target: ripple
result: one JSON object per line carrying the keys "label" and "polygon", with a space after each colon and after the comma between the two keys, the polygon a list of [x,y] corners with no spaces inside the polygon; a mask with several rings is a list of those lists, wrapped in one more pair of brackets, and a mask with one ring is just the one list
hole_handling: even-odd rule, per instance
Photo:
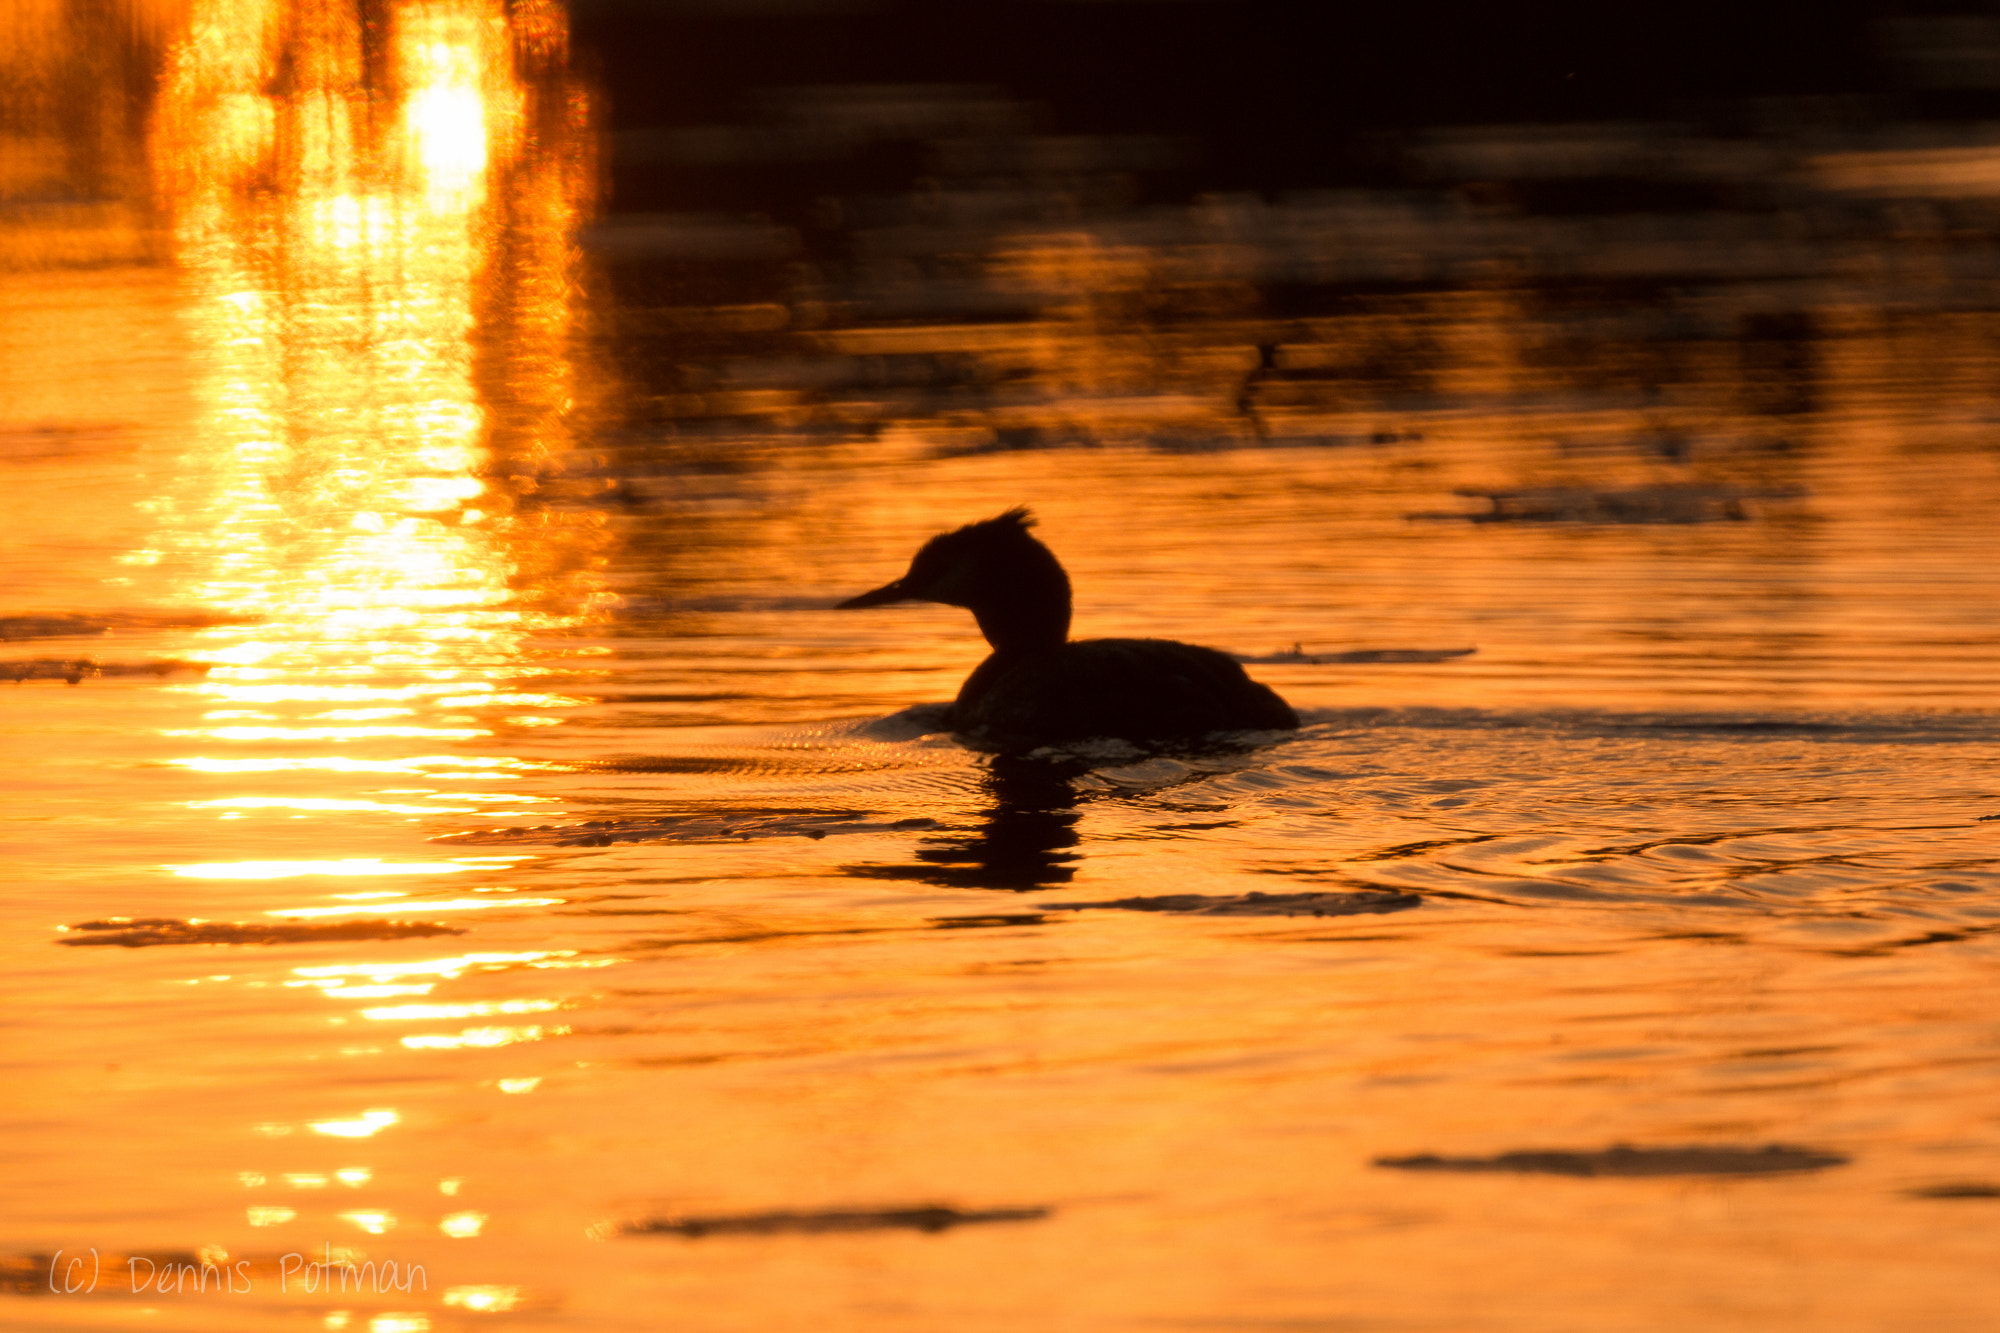
{"label": "ripple", "polygon": [[2000,1184],[1976,1181],[1952,1182],[1912,1189],[1906,1192],[1912,1197],[1932,1199],[2000,1199]]}
{"label": "ripple", "polygon": [[923,831],[938,827],[937,819],[916,817],[884,822],[868,820],[862,812],[821,812],[691,814],[637,819],[590,820],[578,824],[507,827],[443,835],[431,841],[445,844],[574,847],[598,847],[637,842],[715,843],[784,837],[803,837],[816,840],[837,834]]}
{"label": "ripple", "polygon": [[1237,895],[1174,894],[1089,902],[1045,902],[1038,905],[1051,910],[1105,909],[1215,916],[1334,916],[1385,913],[1412,909],[1422,904],[1422,896],[1412,893],[1351,893],[1309,892],[1274,894],[1253,891]]}
{"label": "ripple", "polygon": [[936,1234],[963,1225],[1044,1220],[1055,1211],[1047,1206],[1016,1207],[966,1210],[937,1204],[907,1207],[808,1211],[778,1211],[646,1219],[625,1224],[618,1230],[627,1235],[675,1235],[695,1239],[718,1235],[819,1234],[879,1230],[913,1230]]}
{"label": "ripple", "polygon": [[295,923],[275,924],[189,920],[177,918],[113,918],[81,922],[59,928],[63,932],[82,932],[53,942],[70,946],[115,946],[133,948],[168,945],[229,944],[267,945],[335,941],[380,940],[463,934],[465,930],[438,923],[388,920],[309,924]]}
{"label": "ripple", "polygon": [[1401,1170],[1476,1173],[1496,1172],[1558,1175],[1579,1177],[1717,1175],[1769,1175],[1821,1170],[1846,1164],[1850,1159],[1837,1153],[1774,1144],[1758,1148],[1702,1145],[1646,1148],[1619,1145],[1599,1150],[1531,1150],[1506,1152],[1490,1157],[1444,1157],[1433,1155],[1374,1159],[1375,1166]]}
{"label": "ripple", "polygon": [[74,686],[87,678],[151,676],[158,679],[177,674],[206,675],[215,664],[181,659],[164,659],[130,662],[107,662],[89,658],[35,658],[0,660],[0,679],[10,680],[17,684],[30,680],[61,680]]}

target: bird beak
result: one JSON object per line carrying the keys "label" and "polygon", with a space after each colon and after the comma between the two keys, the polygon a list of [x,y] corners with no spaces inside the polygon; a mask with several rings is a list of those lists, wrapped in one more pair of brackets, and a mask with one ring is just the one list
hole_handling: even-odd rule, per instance
{"label": "bird beak", "polygon": [[834,609],[860,609],[917,599],[906,590],[902,580],[897,580],[874,590],[863,593],[838,604]]}

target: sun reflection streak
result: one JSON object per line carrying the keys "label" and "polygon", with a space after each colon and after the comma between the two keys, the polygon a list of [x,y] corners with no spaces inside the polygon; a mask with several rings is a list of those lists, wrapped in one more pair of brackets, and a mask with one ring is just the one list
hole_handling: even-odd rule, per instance
{"label": "sun reflection streak", "polygon": [[466,1211],[449,1215],[440,1221],[439,1228],[442,1233],[453,1238],[469,1238],[479,1235],[487,1219],[487,1214],[474,1211]]}
{"label": "sun reflection streak", "polygon": [[396,1225],[395,1215],[379,1210],[353,1210],[337,1214],[341,1219],[349,1222],[369,1234],[380,1235],[385,1233]]}
{"label": "sun reflection streak", "polygon": [[496,895],[481,899],[428,900],[410,899],[359,907],[326,907],[275,909],[267,911],[266,915],[283,918],[311,919],[338,916],[391,915],[398,912],[424,913],[470,911],[560,905],[566,900],[558,898],[537,898]]}
{"label": "sun reflection streak", "polygon": [[[477,1312],[506,1312],[522,1304],[523,1292],[520,1287],[489,1285],[452,1287],[443,1293],[443,1304]],[[477,1234],[477,1231],[465,1232],[446,1229],[446,1235]],[[466,1214],[460,1216],[473,1217],[480,1215]]]}
{"label": "sun reflection streak", "polygon": [[[552,725],[581,700],[514,687],[529,638],[572,623],[600,600],[590,571],[601,524],[523,507],[567,455],[576,390],[570,354],[573,237],[589,198],[581,98],[563,67],[567,44],[561,8],[482,0],[189,0],[187,27],[170,55],[152,128],[156,184],[170,211],[209,421],[175,491],[158,499],[161,560],[180,573],[187,602],[228,608],[237,624],[210,629],[200,655],[217,666],[188,691],[212,705],[201,727],[167,732],[235,745],[306,741],[335,745],[478,741],[503,726]],[[240,761],[183,759],[202,771],[372,771],[328,760]],[[473,765],[465,759],[372,760],[379,770]],[[328,797],[324,816],[374,809]],[[496,476],[529,478],[520,496]]]}
{"label": "sun reflection streak", "polygon": [[570,950],[514,953],[472,953],[451,958],[359,964],[340,964],[293,968],[294,975],[309,978],[341,979],[358,976],[385,983],[403,977],[429,975],[445,979],[455,979],[471,969],[500,970],[517,965],[546,966],[575,966],[596,964],[566,962],[576,955]]}
{"label": "sun reflection streak", "polygon": [[[412,805],[364,800],[345,800],[321,798],[237,797],[185,803],[192,809],[268,809],[318,811],[337,811],[350,810],[408,814],[453,813],[474,813],[484,806]],[[510,796],[509,800],[530,801],[541,798]]]}
{"label": "sun reflection streak", "polygon": [[349,1120],[332,1120],[310,1123],[309,1127],[316,1133],[329,1136],[347,1138],[361,1138],[370,1137],[389,1126],[400,1122],[401,1116],[394,1109],[366,1109],[359,1117]]}
{"label": "sun reflection streak", "polygon": [[[593,509],[562,500],[581,392],[575,357],[575,237],[595,183],[584,99],[567,72],[566,15],[550,0],[186,0],[186,23],[168,58],[152,126],[155,183],[170,218],[204,419],[135,561],[171,581],[177,602],[229,612],[189,654],[214,665],[200,681],[173,688],[189,711],[162,732],[185,741],[190,806],[230,820],[231,842],[160,869],[183,880],[239,881],[272,900],[266,918],[343,930],[351,921],[557,907],[564,899],[485,890],[517,857],[425,857],[403,842],[343,841],[344,831],[494,809],[498,796],[463,789],[519,780],[544,765],[499,754],[449,754],[556,724],[587,700],[538,688],[530,676],[536,638],[577,626],[606,600],[594,573],[606,528]],[[432,990],[469,973],[611,965],[555,950],[299,967],[283,983],[396,1025],[403,1050],[475,1049],[543,1040],[569,1031],[515,1020],[565,1008],[559,999],[430,1003]],[[372,1139],[403,1119],[380,1107],[310,1122],[272,1121],[253,1126],[267,1138]],[[395,1213],[367,1206],[334,1215],[373,1236],[398,1226]],[[454,1304],[479,1311],[510,1308],[512,1289],[465,1288]],[[308,1195],[332,1188],[323,1164],[270,1177]],[[246,1214],[252,1227],[294,1223],[295,1209],[260,1205]],[[445,1219],[445,1236],[476,1237],[486,1219],[468,1211]],[[446,1033],[409,1032],[408,1024],[445,1018],[489,1024]],[[456,897],[425,897],[440,877],[469,873]],[[429,1326],[424,1317],[380,1315],[369,1326]],[[358,1166],[334,1177],[353,1188],[371,1177]]]}
{"label": "sun reflection streak", "polygon": [[[353,773],[425,774],[432,769],[524,769],[527,765],[511,759],[456,756],[415,756],[406,758],[365,760],[342,757],[283,758],[279,757],[228,759],[198,756],[171,760],[172,765],[198,771],[219,773],[278,772],[318,770]],[[455,780],[498,780],[519,777],[518,772],[455,772],[450,774]]]}
{"label": "sun reflection streak", "polygon": [[480,1017],[498,1014],[516,1014],[545,1012],[561,1008],[560,1002],[551,1000],[511,1000],[492,1002],[473,1002],[457,1004],[412,1004],[364,1010],[361,1017],[376,1021],[401,1021]]}
{"label": "sun reflection streak", "polygon": [[467,1029],[455,1034],[415,1034],[400,1038],[400,1045],[410,1049],[455,1049],[495,1047],[542,1040],[546,1036],[564,1036],[569,1034],[570,1028],[561,1026],[546,1029],[537,1025],[516,1027],[487,1027]]}
{"label": "sun reflection streak", "polygon": [[325,727],[261,727],[229,726],[208,728],[204,730],[168,729],[161,733],[170,736],[204,736],[222,740],[253,741],[280,740],[322,740],[339,743],[359,740],[397,737],[420,738],[473,738],[490,734],[486,728],[394,727],[373,726]]}
{"label": "sun reflection streak", "polygon": [[473,865],[451,862],[425,862],[391,863],[375,859],[352,858],[340,860],[308,861],[252,861],[190,864],[165,867],[176,877],[208,879],[251,879],[262,880],[321,875],[352,876],[450,874],[481,868]]}

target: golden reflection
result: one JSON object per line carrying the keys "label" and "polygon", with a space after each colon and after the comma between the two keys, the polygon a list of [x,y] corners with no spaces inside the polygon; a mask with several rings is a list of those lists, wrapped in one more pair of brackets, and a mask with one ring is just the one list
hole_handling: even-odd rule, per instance
{"label": "golden reflection", "polygon": [[433,975],[447,979],[455,979],[470,969],[501,971],[512,965],[559,965],[561,960],[574,958],[574,950],[514,953],[476,953],[445,959],[333,965],[293,968],[294,974],[301,977],[327,980],[328,984],[338,984],[344,977],[364,976],[377,983],[414,975]]}
{"label": "golden reflection", "polygon": [[370,1137],[401,1119],[398,1113],[388,1109],[370,1109],[364,1111],[359,1117],[351,1120],[332,1120],[312,1123],[309,1127],[315,1132],[323,1135],[347,1138],[361,1138]]}
{"label": "golden reflection", "polygon": [[[397,985],[335,986],[322,988],[322,993],[330,998],[353,999],[377,999],[408,995],[426,995],[434,988],[435,982],[419,984]],[[284,983],[288,987],[309,987],[316,983],[301,980]]]}
{"label": "golden reflection", "polygon": [[[490,728],[475,726],[450,728],[432,727],[343,726],[293,727],[212,726],[198,730],[174,729],[162,733],[175,736],[202,736],[235,741],[312,740],[340,743],[358,740],[395,737],[450,739],[469,739],[491,734]],[[228,686],[226,682],[217,682],[215,693],[226,693]]]}
{"label": "golden reflection", "polygon": [[[221,863],[204,863],[167,867],[176,877],[214,879],[274,879],[318,875],[361,876],[439,874],[458,873],[477,868],[471,865],[442,862],[389,863],[378,860],[357,858],[344,860],[309,861],[252,861]],[[318,909],[327,912],[337,912],[351,909]]]}
{"label": "golden reflection", "polygon": [[456,1049],[501,1046],[541,1040],[544,1036],[561,1036],[569,1034],[569,1027],[559,1026],[545,1029],[537,1024],[515,1027],[488,1027],[467,1029],[455,1034],[416,1034],[400,1038],[400,1044],[409,1049]]}
{"label": "golden reflection", "polygon": [[426,1333],[432,1327],[429,1319],[423,1315],[411,1313],[399,1313],[371,1317],[368,1325],[369,1333]]}
{"label": "golden reflection", "polygon": [[496,1014],[518,1014],[550,1011],[561,1007],[560,1002],[549,1000],[516,1000],[509,1001],[435,1005],[416,1004],[364,1010],[362,1016],[370,1020],[389,1021],[475,1017]]}
{"label": "golden reflection", "polygon": [[320,798],[242,797],[208,801],[187,802],[188,808],[283,809],[315,811],[360,810],[408,814],[451,813],[472,813],[483,807],[464,807],[401,805],[375,801]]}
{"label": "golden reflection", "polygon": [[479,1212],[462,1212],[447,1216],[440,1221],[439,1228],[442,1233],[453,1238],[469,1238],[479,1235],[487,1219],[487,1215]]}
{"label": "golden reflection", "polygon": [[[511,954],[474,954],[454,959],[414,961],[405,963],[349,964],[293,968],[294,978],[283,983],[286,988],[316,988],[329,999],[377,999],[428,995],[441,980],[456,980],[468,970],[501,971],[518,964],[536,968],[594,968],[614,965],[615,959],[575,959],[573,950]],[[457,1016],[495,1012],[528,1012],[524,1009],[496,1009],[490,1006],[442,1006],[422,1014],[379,1010],[364,1013],[369,1018]],[[501,1080],[502,1092],[531,1091],[540,1079]],[[366,978],[365,984],[357,984],[355,978]],[[420,904],[427,911],[434,905]],[[536,1007],[556,1007],[552,1003]]]}
{"label": "golden reflection", "polygon": [[[175,766],[203,772],[229,773],[313,771],[426,775],[433,769],[520,769],[528,766],[509,759],[454,756],[428,756],[393,759],[364,760],[327,756],[310,758],[271,758],[225,759],[206,757],[192,757],[169,761]],[[519,777],[518,772],[475,772],[452,772],[451,777],[460,780],[504,780]]]}
{"label": "golden reflection", "polygon": [[481,910],[510,907],[529,907],[561,904],[565,900],[554,898],[535,898],[497,895],[491,898],[440,900],[406,899],[360,907],[327,907],[272,909],[266,915],[284,918],[313,918],[335,916],[393,915],[400,912],[421,912],[425,913]]}
{"label": "golden reflection", "polygon": [[[153,127],[154,181],[167,207],[200,361],[206,428],[174,492],[157,499],[161,549],[141,554],[179,574],[185,601],[228,610],[240,623],[211,630],[199,656],[218,665],[188,690],[210,706],[199,726],[166,733],[233,745],[361,746],[378,753],[352,761],[317,753],[267,758],[190,757],[177,763],[204,772],[502,776],[515,760],[395,756],[406,741],[472,742],[507,729],[554,725],[579,699],[517,686],[530,640],[585,616],[598,599],[591,571],[601,526],[588,509],[554,510],[542,500],[568,452],[577,391],[573,359],[573,239],[592,188],[581,95],[568,76],[562,8],[471,0],[188,0],[185,30],[169,55]],[[248,791],[210,805],[329,818],[471,812],[451,807]],[[393,866],[346,860],[178,868],[177,874],[266,878],[294,874],[448,873],[464,866]]]}
{"label": "golden reflection", "polygon": [[380,1235],[395,1227],[396,1221],[394,1215],[378,1210],[354,1210],[337,1214],[340,1218],[373,1235]]}

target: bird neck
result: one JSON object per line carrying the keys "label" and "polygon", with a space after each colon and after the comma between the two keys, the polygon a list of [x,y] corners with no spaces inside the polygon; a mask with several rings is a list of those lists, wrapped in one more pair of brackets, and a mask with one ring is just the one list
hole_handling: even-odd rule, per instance
{"label": "bird neck", "polygon": [[995,654],[1010,656],[1047,651],[1062,646],[1067,640],[1071,617],[1070,597],[1066,579],[1060,588],[1044,590],[1035,596],[985,602],[971,608],[982,633]]}

